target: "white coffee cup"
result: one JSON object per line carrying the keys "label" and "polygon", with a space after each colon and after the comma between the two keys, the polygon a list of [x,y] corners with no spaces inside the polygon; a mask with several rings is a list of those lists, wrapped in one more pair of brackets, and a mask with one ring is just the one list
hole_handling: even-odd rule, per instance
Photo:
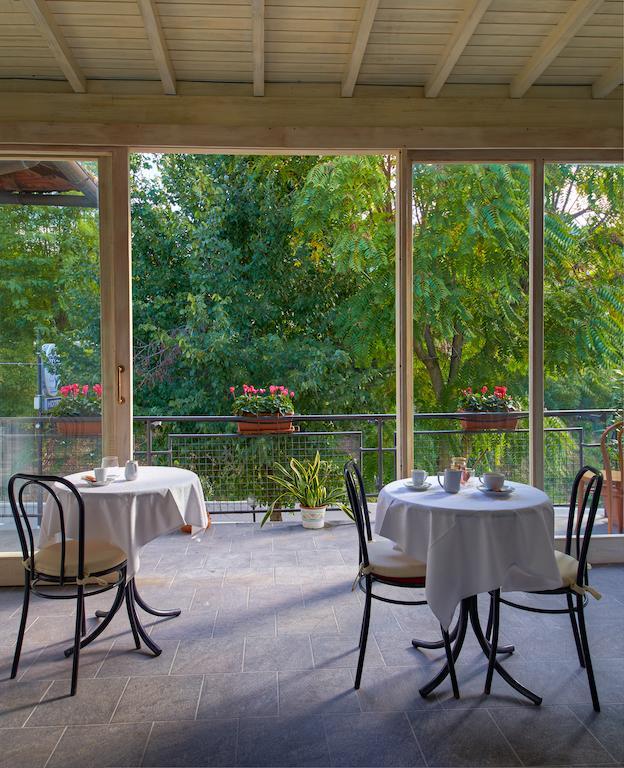
{"label": "white coffee cup", "polygon": [[411,472],[412,484],[416,487],[421,487],[425,482],[427,477],[427,473],[425,470],[415,469]]}
{"label": "white coffee cup", "polygon": [[488,490],[499,491],[503,488],[505,481],[505,474],[498,472],[485,472],[480,478],[481,481]]}
{"label": "white coffee cup", "polygon": [[444,470],[444,484],[440,480],[440,472],[437,477],[440,485],[447,493],[458,493],[460,489],[463,470],[449,469],[448,468]]}
{"label": "white coffee cup", "polygon": [[104,467],[98,467],[93,469],[93,473],[97,482],[102,483],[106,481],[108,473],[108,469]]}

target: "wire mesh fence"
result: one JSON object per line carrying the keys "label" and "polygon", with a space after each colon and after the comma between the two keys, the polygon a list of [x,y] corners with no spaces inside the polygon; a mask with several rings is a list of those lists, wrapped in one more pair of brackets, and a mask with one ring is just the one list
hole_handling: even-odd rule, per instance
{"label": "wire mesh fence", "polygon": [[[342,484],[341,468],[347,459],[357,457],[362,468],[367,491],[373,498],[383,485],[396,478],[395,416],[391,414],[344,414],[295,417],[299,432],[248,437],[237,434],[232,417],[135,417],[135,454],[142,463],[178,465],[195,471],[201,479],[211,512],[262,512],[279,494],[278,487],[270,478],[276,462],[286,464],[290,458],[312,459],[317,451],[332,467],[332,477]],[[417,414],[415,422],[414,443],[415,465],[434,473],[448,465],[451,456],[464,456],[478,472],[489,466],[499,467],[511,479],[522,482],[529,481],[529,430],[467,432],[455,428],[454,414]],[[62,434],[56,420],[45,418],[0,418],[0,518],[10,515],[6,494],[8,478],[16,471],[62,474],[88,469],[99,464],[101,456],[101,437]],[[567,504],[574,474],[589,459],[598,467],[602,466],[596,441],[611,413],[607,411],[574,411],[550,415],[544,434],[545,456],[545,490],[556,505]]]}
{"label": "wire mesh fence", "polygon": [[[469,466],[473,467],[478,474],[489,468],[495,468],[502,472],[512,481],[529,483],[529,435],[528,428],[510,431],[498,431],[490,430],[467,432],[460,430],[419,430],[415,432],[414,447],[415,465],[436,472],[449,465],[452,457],[459,456],[466,458]],[[582,446],[583,429],[579,427],[566,428],[549,428],[544,430],[545,472],[545,490],[555,505],[567,505],[574,476],[582,464],[583,457]]]}
{"label": "wire mesh fence", "polygon": [[[158,454],[160,461],[192,470],[200,477],[209,509],[213,513],[257,512],[265,510],[281,495],[283,488],[272,479],[276,463],[286,466],[292,458],[302,461],[312,461],[318,451],[326,465],[331,484],[340,487],[342,483],[342,467],[349,458],[359,458],[363,433],[342,431],[324,432],[297,432],[264,436],[244,436],[236,434],[169,434],[167,453]],[[289,508],[287,504],[279,508]]]}

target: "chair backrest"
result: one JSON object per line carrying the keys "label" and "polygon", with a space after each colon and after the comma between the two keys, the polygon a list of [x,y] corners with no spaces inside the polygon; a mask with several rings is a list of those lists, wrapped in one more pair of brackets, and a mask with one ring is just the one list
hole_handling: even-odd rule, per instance
{"label": "chair backrest", "polygon": [[[577,574],[577,584],[581,585],[586,582],[587,568],[587,556],[597,510],[600,499],[603,482],[602,474],[593,467],[586,465],[580,469],[575,478],[571,495],[566,536],[565,553],[576,557],[579,563]],[[584,480],[583,498],[579,501],[578,497],[580,484]],[[585,526],[583,534],[580,533],[584,522]],[[588,510],[588,502],[591,496],[591,502]],[[574,544],[574,553],[572,550]]]}
{"label": "chair backrest", "polygon": [[[47,507],[46,512],[52,514],[55,510],[59,516],[60,548],[59,581],[62,586],[65,582],[66,543],[67,541],[65,511],[58,495],[59,485],[64,487],[75,497],[78,513],[78,557],[77,578],[84,579],[84,502],[74,485],[63,477],[17,473],[11,477],[8,483],[8,494],[22,550],[24,562],[29,561],[29,570],[33,579],[37,573],[36,562],[36,550],[33,533],[24,496],[28,489],[48,492],[50,498],[46,505],[54,503],[53,507]],[[73,581],[76,572],[71,574]]]}
{"label": "chair backrest", "polygon": [[358,534],[360,550],[360,563],[367,568],[369,564],[367,543],[372,541],[372,535],[369,512],[364,485],[361,473],[355,460],[349,460],[344,466],[344,476],[348,499],[355,521]]}

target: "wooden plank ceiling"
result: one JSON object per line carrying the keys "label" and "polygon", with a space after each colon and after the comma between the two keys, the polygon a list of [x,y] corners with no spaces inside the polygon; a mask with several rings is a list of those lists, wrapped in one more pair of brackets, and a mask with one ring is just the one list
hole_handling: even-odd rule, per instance
{"label": "wooden plank ceiling", "polygon": [[604,98],[622,83],[623,0],[385,0],[0,0],[0,79],[67,80],[75,91],[84,91],[92,80],[162,81],[163,92],[174,94],[178,82],[248,83],[253,94],[263,96],[265,83],[336,83],[345,97],[357,94],[357,85],[399,85],[424,86],[426,96],[435,98],[447,84],[509,84],[511,97],[521,97],[534,85],[591,85],[594,98]]}

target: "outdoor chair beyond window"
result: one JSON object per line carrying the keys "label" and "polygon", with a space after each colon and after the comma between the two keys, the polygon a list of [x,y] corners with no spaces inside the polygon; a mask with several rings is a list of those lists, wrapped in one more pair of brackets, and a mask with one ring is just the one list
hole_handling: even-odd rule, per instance
{"label": "outdoor chair beyond window", "polygon": [[[109,612],[88,638],[89,642],[103,631],[123,601],[126,578],[127,557],[124,551],[109,542],[96,540],[85,540],[85,520],[83,500],[73,484],[63,477],[31,475],[18,473],[10,478],[8,485],[9,498],[22,550],[25,579],[22,613],[10,678],[16,678],[28,614],[30,592],[49,599],[76,599],[76,617],[73,648],[64,653],[73,656],[71,695],[76,693],[80,646],[86,644],[80,638],[86,634],[84,598],[117,588],[117,594]],[[47,492],[55,503],[59,517],[60,541],[36,550],[27,509],[29,496],[34,492]],[[67,538],[65,513],[56,491],[59,485],[65,486],[74,496],[78,513],[78,539]],[[69,588],[65,590],[48,591],[51,587]],[[114,573],[115,578],[104,578]]]}
{"label": "outdoor chair beyond window", "polygon": [[[568,614],[570,619],[580,665],[586,670],[594,711],[601,711],[593,671],[588,640],[584,610],[590,593],[599,599],[600,595],[588,585],[588,571],[591,567],[586,561],[603,481],[601,472],[589,466],[584,466],[577,474],[573,484],[570,502],[564,552],[554,551],[561,578],[561,586],[555,589],[532,592],[526,594],[539,595],[561,595],[566,597],[567,607],[557,608],[542,608],[514,602],[500,597],[500,590],[491,593],[490,615],[487,636],[492,635],[491,641],[493,645],[497,645],[499,620],[500,603],[522,610],[545,614]],[[491,683],[491,673],[488,669],[488,682]],[[591,496],[591,503],[587,511],[588,500]],[[585,521],[585,531],[580,532]]]}
{"label": "outdoor chair beyond window", "polygon": [[[607,517],[608,532],[610,535],[615,521],[616,529],[619,533],[624,533],[624,486],[623,482],[624,456],[623,438],[624,434],[624,421],[620,421],[607,427],[601,435],[600,446],[604,465],[603,474],[604,481],[603,488],[603,496],[605,512]],[[579,489],[579,499],[582,499],[584,488],[589,479],[584,477],[581,481]]]}
{"label": "outdoor chair beyond window", "polygon": [[[396,548],[394,542],[382,537],[373,539],[367,502],[362,476],[355,461],[351,460],[344,465],[344,475],[348,498],[358,532],[360,556],[360,568],[357,581],[360,588],[366,595],[359,644],[359,655],[354,689],[359,689],[363,670],[373,599],[392,604],[407,605],[426,605],[426,600],[407,601],[385,597],[373,592],[373,584],[388,585],[399,588],[424,588],[426,581],[426,563],[411,558]],[[459,699],[459,693],[450,642],[453,637],[442,628],[442,642],[421,643],[422,647],[445,649],[454,697]]]}

